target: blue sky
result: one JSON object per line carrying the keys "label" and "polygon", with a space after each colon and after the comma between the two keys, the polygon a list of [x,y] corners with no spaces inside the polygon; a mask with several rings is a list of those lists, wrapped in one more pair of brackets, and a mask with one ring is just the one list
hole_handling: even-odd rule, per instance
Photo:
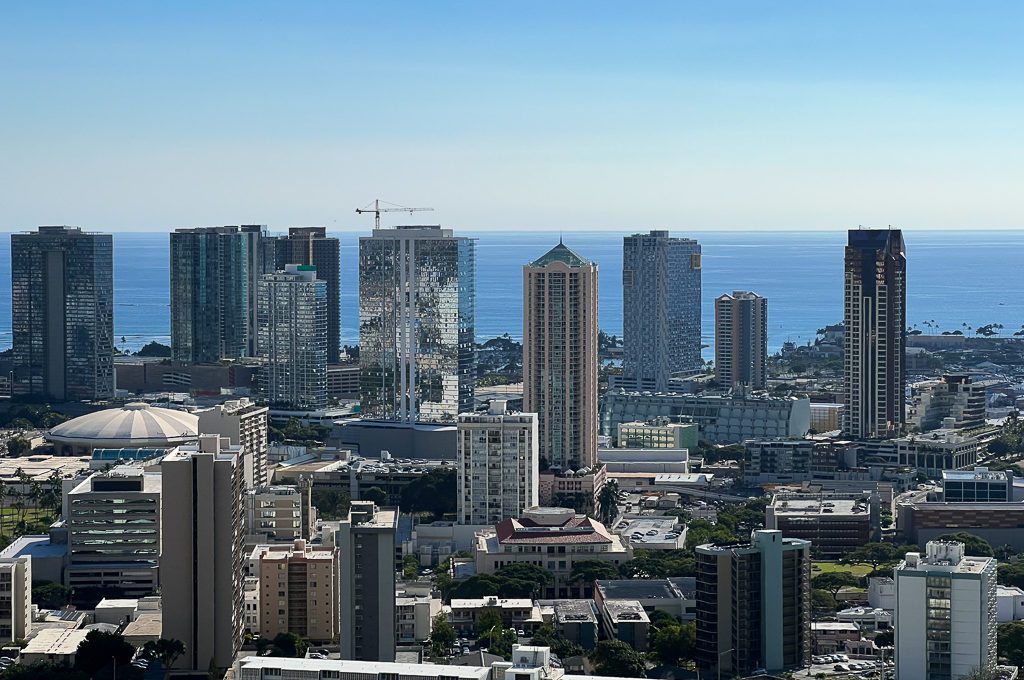
{"label": "blue sky", "polygon": [[104,230],[163,230],[206,223],[325,224],[334,229],[367,228],[353,210],[377,197],[408,205],[434,206],[430,220],[465,229],[843,229],[860,224],[912,228],[1024,228],[1024,168],[1023,5],[1019,3],[885,2],[559,2],[4,3],[0,14],[0,231],[64,222]]}

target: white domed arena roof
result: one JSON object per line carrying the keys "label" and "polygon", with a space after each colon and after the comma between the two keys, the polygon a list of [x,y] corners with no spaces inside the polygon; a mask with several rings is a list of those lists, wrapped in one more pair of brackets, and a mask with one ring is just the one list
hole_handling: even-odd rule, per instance
{"label": "white domed arena roof", "polygon": [[77,443],[108,447],[113,446],[122,447],[164,445],[174,445],[195,440],[198,435],[198,417],[183,411],[153,407],[145,403],[127,403],[123,407],[100,411],[75,418],[52,428],[47,436],[50,441],[64,443]]}

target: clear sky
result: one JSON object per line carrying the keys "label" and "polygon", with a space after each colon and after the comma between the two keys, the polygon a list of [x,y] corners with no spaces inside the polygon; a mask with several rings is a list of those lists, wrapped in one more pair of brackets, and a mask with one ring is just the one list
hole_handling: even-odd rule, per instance
{"label": "clear sky", "polygon": [[1024,228],[1024,2],[771,2],[610,2],[557,0],[501,2],[133,2],[7,2],[0,9],[0,231],[64,222],[102,230],[159,230],[206,224],[324,224],[333,229],[366,228],[371,221],[352,212],[375,198],[437,209],[423,220],[464,229],[842,229],[858,225],[915,228]]}

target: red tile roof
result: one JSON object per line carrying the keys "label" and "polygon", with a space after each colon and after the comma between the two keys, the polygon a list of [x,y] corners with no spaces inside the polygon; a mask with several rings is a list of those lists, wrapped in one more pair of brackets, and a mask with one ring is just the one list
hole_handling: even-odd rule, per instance
{"label": "red tile roof", "polygon": [[613,539],[603,524],[586,516],[578,515],[560,525],[548,525],[540,524],[528,518],[513,518],[505,520],[496,525],[496,532],[499,544],[548,544],[571,543],[575,544],[588,543],[601,544],[612,543]]}

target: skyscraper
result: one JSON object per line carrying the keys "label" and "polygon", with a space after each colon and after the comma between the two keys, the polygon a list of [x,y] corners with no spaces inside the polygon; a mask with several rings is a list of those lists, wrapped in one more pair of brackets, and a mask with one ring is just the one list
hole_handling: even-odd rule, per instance
{"label": "skyscraper", "polygon": [[342,659],[373,661],[395,661],[395,538],[399,513],[398,508],[378,508],[370,501],[353,501],[347,518],[339,522],[333,541],[341,555],[340,597],[341,605],[340,640],[340,654]]}
{"label": "skyscraper", "polygon": [[880,230],[850,230],[845,253],[844,316],[844,429],[850,436],[871,438],[896,436],[901,432],[905,423],[904,404],[906,313],[906,258],[904,241],[900,229]]}
{"label": "skyscraper", "polygon": [[470,413],[460,414],[458,421],[458,523],[472,525],[494,525],[510,517],[519,517],[527,509],[538,505],[539,473],[537,414],[507,412],[505,400],[491,400],[490,408],[487,414]]}
{"label": "skyscraper", "polygon": [[270,403],[299,408],[324,408],[327,403],[326,369],[327,365],[327,326],[328,318],[326,281],[316,278],[315,266],[288,264],[284,272],[262,275],[257,292],[258,326],[257,331],[259,356],[265,360],[261,374],[261,392]]}
{"label": "skyscraper", "polygon": [[359,262],[360,338],[360,389],[361,411],[365,417],[406,422],[454,422],[459,413],[473,410],[475,374],[475,245],[472,239],[454,236],[451,230],[435,226],[406,226],[373,230],[371,237],[360,238]]}
{"label": "skyscraper", "polygon": [[696,616],[696,659],[699,669],[716,671],[729,677],[747,675],[760,668],[773,673],[806,665],[810,660],[810,541],[786,538],[778,530],[754,530],[749,543],[722,545],[705,544],[695,548],[697,577]]}
{"label": "skyscraper", "polygon": [[715,370],[717,382],[727,388],[742,385],[765,390],[767,382],[767,299],[749,291],[735,291],[731,294],[724,294],[715,299]]}
{"label": "skyscraper", "polygon": [[178,229],[170,234],[170,273],[172,358],[176,361],[191,363],[211,363],[255,355],[256,351],[256,286],[263,269],[261,240],[263,227],[259,225],[233,226]]}
{"label": "skyscraper", "polygon": [[12,275],[12,316],[14,375],[13,394],[41,396],[58,401],[105,399],[113,396],[113,263],[111,235],[83,232],[79,227],[57,226],[40,226],[36,232],[13,234],[11,238]]}
{"label": "skyscraper", "polygon": [[242,641],[244,614],[243,567],[245,528],[244,523],[245,454],[241,448],[230,448],[226,438],[203,436],[198,447],[180,447],[161,461],[162,487],[162,548],[160,571],[164,637],[183,641],[186,650],[174,668],[205,672],[211,667],[225,669],[231,665]]}
{"label": "skyscraper", "polygon": [[524,411],[539,414],[539,457],[551,465],[574,470],[595,465],[597,449],[598,295],[598,266],[584,259],[560,242],[546,254],[524,267]]}
{"label": "skyscraper", "polygon": [[264,236],[264,264],[262,273],[266,274],[282,270],[289,264],[311,265],[316,267],[316,277],[326,282],[327,296],[327,321],[328,363],[337,363],[340,358],[340,248],[338,238],[326,236],[326,227],[315,226],[311,227],[290,227],[287,236]]}
{"label": "skyscraper", "polygon": [[624,238],[623,263],[623,322],[624,338],[623,374],[619,384],[628,389],[666,391],[673,373],[697,371],[704,365],[701,356],[701,245],[692,239],[670,237],[668,231],[653,230],[648,234],[635,234]]}
{"label": "skyscraper", "polygon": [[924,554],[911,551],[895,569],[896,604],[894,626],[896,680],[928,678],[960,679],[978,670],[994,670],[997,657],[997,564],[994,558],[965,556],[964,544],[959,542],[929,541]]}

